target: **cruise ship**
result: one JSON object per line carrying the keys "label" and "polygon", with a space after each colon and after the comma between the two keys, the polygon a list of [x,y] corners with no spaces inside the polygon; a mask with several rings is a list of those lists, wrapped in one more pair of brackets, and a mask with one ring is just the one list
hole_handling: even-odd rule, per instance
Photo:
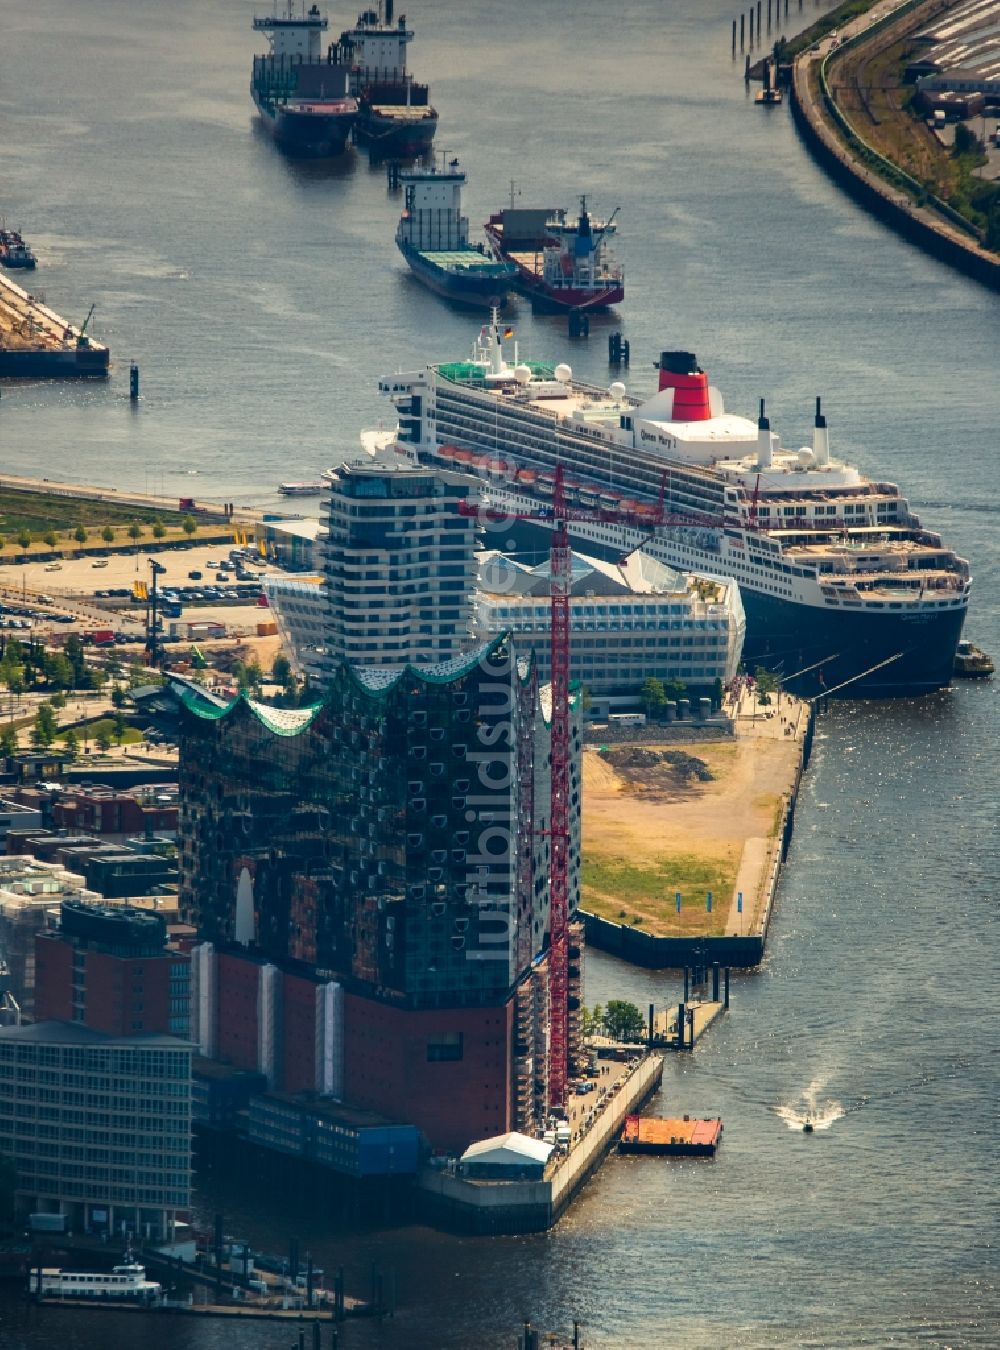
{"label": "cruise ship", "polygon": [[818,399],[811,446],[786,450],[770,427],[763,400],[757,420],[726,412],[721,396],[690,352],[662,352],[657,389],[649,398],[634,397],[619,380],[606,389],[574,380],[569,365],[519,361],[516,341],[508,349],[496,312],[479,333],[468,359],[387,375],[378,386],[397,407],[400,439],[429,460],[479,475],[488,506],[514,514],[537,512],[552,500],[556,466],[564,467],[572,536],[614,558],[640,546],[670,567],[738,580],[746,613],[745,667],[765,666],[781,676],[787,689],[802,695],[916,696],[944,687],[951,678],[971,585],[968,565],[921,523],[893,483],[869,480],[855,467],[834,457]]}

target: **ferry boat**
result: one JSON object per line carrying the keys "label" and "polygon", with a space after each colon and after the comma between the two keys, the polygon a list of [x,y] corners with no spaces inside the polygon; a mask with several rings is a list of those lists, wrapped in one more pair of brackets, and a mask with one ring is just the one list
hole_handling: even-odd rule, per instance
{"label": "ferry boat", "polygon": [[437,128],[438,114],[430,103],[428,86],[414,82],[407,69],[407,48],[414,35],[403,14],[393,25],[393,0],[379,0],[378,8],[365,10],[360,14],[354,27],[341,33],[338,58],[351,69],[350,91],[359,99],[359,115],[354,131],[356,142],[367,147],[371,158],[414,158],[429,153]]}
{"label": "ferry boat", "polygon": [[36,256],[23,239],[20,232],[0,226],[0,264],[9,269],[20,269],[31,270],[35,268],[37,263]]}
{"label": "ferry boat", "polygon": [[304,481],[300,482],[283,482],[278,485],[278,491],[281,495],[299,497],[320,495],[324,489],[324,483],[320,481]]}
{"label": "ferry boat", "polygon": [[624,297],[624,267],[612,256],[606,241],[615,230],[615,211],[607,221],[594,221],[587,210],[586,197],[582,197],[578,218],[569,220],[564,210],[531,209],[510,207],[493,214],[483,228],[497,256],[514,263],[518,272],[518,289],[530,298],[534,311],[559,312],[575,309],[602,310],[620,303]]}
{"label": "ferry boat", "polygon": [[[459,465],[443,456],[444,447],[461,447],[490,460],[480,471],[488,505],[518,513],[551,506],[553,470],[560,464],[571,485],[617,491],[650,518],[648,527],[631,511],[625,519],[612,508],[576,508],[570,534],[612,558],[639,546],[677,570],[736,578],[748,618],[743,661],[749,670],[759,663],[781,675],[788,689],[806,696],[827,693],[881,697],[924,694],[949,684],[971,590],[969,566],[920,521],[894,483],[873,480],[831,454],[827,424],[817,399],[811,446],[786,450],[772,431],[762,402],[757,420],[726,412],[722,397],[690,352],[662,352],[656,392],[633,396],[619,380],[606,389],[573,380],[570,365],[520,361],[516,341],[509,362],[496,312],[475,341],[469,358],[386,375],[378,387],[397,407],[400,439],[428,461]],[[539,473],[533,484],[521,476],[524,468]],[[506,470],[492,468],[502,454]]]}
{"label": "ferry boat", "polygon": [[453,160],[449,167],[439,170],[435,167],[411,170],[399,176],[404,190],[404,207],[396,233],[396,244],[417,278],[434,291],[456,302],[485,307],[501,307],[517,279],[517,269],[513,263],[496,260],[482,245],[477,248],[469,243],[467,217],[462,214],[461,191],[467,177]]}
{"label": "ferry boat", "polygon": [[59,1269],[34,1269],[31,1273],[31,1292],[41,1299],[88,1299],[149,1304],[158,1304],[162,1298],[162,1287],[158,1282],[147,1280],[144,1266],[130,1259],[130,1254],[126,1253],[125,1262],[113,1267],[111,1272],[78,1272]]}
{"label": "ferry boat", "polygon": [[292,155],[315,157],[338,155],[344,151],[359,113],[358,100],[349,93],[350,68],[340,63],[332,46],[324,57],[321,51],[321,37],[329,23],[316,4],[296,16],[293,11],[293,0],[288,0],[286,11],[252,18],[253,30],[267,35],[270,53],[254,57],[250,93],[266,128],[281,148]]}

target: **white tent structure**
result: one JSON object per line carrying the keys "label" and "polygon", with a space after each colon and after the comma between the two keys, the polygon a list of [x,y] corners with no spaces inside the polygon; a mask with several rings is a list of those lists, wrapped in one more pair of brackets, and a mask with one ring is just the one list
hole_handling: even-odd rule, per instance
{"label": "white tent structure", "polygon": [[467,1149],[460,1159],[461,1173],[470,1179],[491,1180],[541,1180],[554,1145],[531,1138],[519,1132],[509,1132],[502,1135],[476,1142]]}

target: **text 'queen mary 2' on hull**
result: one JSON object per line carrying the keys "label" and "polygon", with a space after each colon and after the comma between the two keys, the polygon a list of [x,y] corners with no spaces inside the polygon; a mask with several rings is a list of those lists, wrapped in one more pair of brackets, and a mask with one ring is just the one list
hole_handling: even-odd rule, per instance
{"label": "text 'queen mary 2' on hull", "polygon": [[592,521],[569,523],[570,533],[613,558],[640,546],[672,568],[738,579],[747,618],[744,662],[749,670],[759,663],[781,674],[788,689],[806,696],[827,692],[869,697],[921,695],[948,685],[972,587],[968,565],[921,523],[893,483],[871,480],[830,453],[826,421],[817,403],[812,445],[788,451],[772,431],[762,402],[757,422],[729,412],[690,352],[663,352],[658,389],[648,398],[633,397],[619,381],[604,389],[574,381],[569,365],[519,361],[516,342],[508,363],[496,314],[476,339],[470,358],[387,375],[379,383],[399,414],[399,437],[428,459],[479,475],[489,506],[524,511],[552,499],[556,465],[563,465],[569,506],[592,515]]}

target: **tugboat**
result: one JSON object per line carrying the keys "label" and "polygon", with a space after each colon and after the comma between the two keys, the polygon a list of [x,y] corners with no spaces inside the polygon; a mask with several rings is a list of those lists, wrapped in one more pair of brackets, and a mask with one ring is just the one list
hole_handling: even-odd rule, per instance
{"label": "tugboat", "polygon": [[23,239],[20,233],[15,230],[8,230],[0,223],[0,264],[9,269],[25,269],[30,270],[36,267],[37,260],[36,256]]}
{"label": "tugboat", "polygon": [[991,678],[995,669],[994,662],[988,654],[970,641],[964,638],[959,640],[954,663],[954,676],[962,678]]}
{"label": "tugboat", "polygon": [[288,0],[286,12],[253,18],[253,31],[267,33],[271,52],[254,58],[250,92],[265,127],[283,150],[292,155],[316,157],[337,155],[343,153],[358,115],[358,102],[349,92],[350,70],[335,59],[335,48],[329,48],[325,59],[321,53],[321,34],[327,29],[328,21],[315,4],[300,16],[294,16],[292,0]]}
{"label": "tugboat", "polygon": [[444,297],[464,304],[497,308],[503,305],[518,276],[515,263],[494,259],[482,245],[475,247],[468,243],[468,218],[461,213],[461,190],[467,178],[455,159],[446,169],[413,170],[399,175],[404,191],[404,207],[396,233],[397,245],[417,278]]}
{"label": "tugboat", "polygon": [[415,83],[406,68],[406,49],[415,34],[407,28],[404,14],[393,27],[393,0],[379,0],[378,10],[367,10],[359,14],[355,27],[342,33],[339,46],[340,59],[351,68],[351,92],[359,99],[360,111],[354,134],[357,143],[367,147],[371,158],[416,158],[429,153],[437,127],[438,114],[430,104],[428,86]]}
{"label": "tugboat", "polygon": [[607,309],[624,299],[624,270],[607,249],[606,239],[615,231],[617,208],[606,222],[594,221],[587,210],[586,197],[582,197],[579,215],[575,221],[568,219],[565,210],[513,208],[504,209],[491,215],[484,230],[497,256],[517,266],[518,289],[530,298],[534,310],[542,312]]}

